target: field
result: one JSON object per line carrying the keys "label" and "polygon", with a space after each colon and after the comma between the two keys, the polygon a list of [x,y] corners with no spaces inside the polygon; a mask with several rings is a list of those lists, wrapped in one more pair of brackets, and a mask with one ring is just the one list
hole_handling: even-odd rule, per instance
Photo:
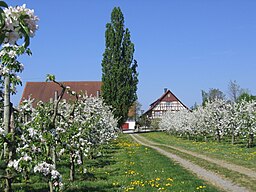
{"label": "field", "polygon": [[[82,174],[82,168],[76,167],[79,172],[76,176],[76,181],[72,182],[68,180],[69,176],[68,167],[68,161],[67,159],[64,164],[58,165],[63,176],[63,181],[65,184],[63,190],[67,192],[84,191],[177,191],[206,191],[208,192],[219,191],[210,185],[199,179],[179,166],[179,165],[171,161],[167,158],[150,149],[133,142],[129,136],[130,135],[120,135],[122,136],[109,145],[105,145],[102,151],[103,155],[95,159],[88,159],[86,163],[87,174]],[[42,178],[33,176],[27,185],[14,184],[14,190],[20,192],[40,192],[44,192],[48,191],[47,184],[42,182]]]}
{"label": "field", "polygon": [[[141,135],[146,138],[157,143],[162,144],[168,145],[189,151],[191,151],[204,156],[208,158],[216,159],[219,161],[224,161],[231,164],[238,165],[242,167],[249,168],[249,170],[254,171],[254,175],[255,175],[256,165],[256,148],[247,148],[242,145],[234,145],[222,143],[210,142],[200,142],[190,141],[182,138],[178,138],[164,133],[149,133]],[[252,191],[256,191],[255,181],[255,177],[253,178],[243,174],[233,171],[222,165],[222,162],[212,163],[196,156],[190,155],[186,153],[176,149],[169,147],[164,146],[160,147],[167,151],[177,155],[194,163],[208,170],[210,170],[225,177],[226,178],[240,185],[250,189]]]}
{"label": "field", "polygon": [[206,155],[214,158],[221,159],[228,161],[235,164],[247,167],[256,171],[256,147],[252,148],[247,148],[243,145],[235,144],[237,145],[232,145],[228,143],[206,142],[198,142],[176,137],[174,136],[169,135],[163,132],[159,132],[155,133],[143,134],[143,136],[149,139],[158,143],[184,148],[190,151],[198,152],[198,153]]}

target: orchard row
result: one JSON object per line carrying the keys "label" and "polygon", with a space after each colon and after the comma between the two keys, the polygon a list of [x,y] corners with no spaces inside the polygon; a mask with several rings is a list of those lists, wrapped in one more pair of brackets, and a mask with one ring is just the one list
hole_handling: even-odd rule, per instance
{"label": "orchard row", "polygon": [[253,139],[256,132],[256,101],[253,100],[249,101],[244,100],[237,102],[232,103],[217,99],[213,101],[206,103],[205,106],[199,106],[192,111],[184,110],[177,112],[168,111],[165,115],[160,122],[159,126],[163,129],[170,133],[173,133],[181,135],[187,135],[187,137],[193,136],[195,137],[202,136],[206,139],[213,138],[219,142],[224,138],[231,139],[232,144],[234,144],[236,139],[242,139],[247,141],[247,146],[252,148],[253,144]]}

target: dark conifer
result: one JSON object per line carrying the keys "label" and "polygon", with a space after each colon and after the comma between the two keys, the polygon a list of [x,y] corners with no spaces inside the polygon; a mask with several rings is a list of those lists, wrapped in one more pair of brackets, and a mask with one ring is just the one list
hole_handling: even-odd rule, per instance
{"label": "dark conifer", "polygon": [[137,61],[133,59],[134,49],[134,45],[130,39],[130,33],[128,29],[124,29],[124,17],[119,7],[115,7],[112,12],[111,17],[111,23],[107,23],[106,27],[105,38],[105,51],[103,55],[102,66],[102,96],[106,104],[113,106],[113,111],[116,118],[119,118],[119,127],[127,120],[129,108],[133,105],[137,98],[137,93],[136,95],[138,80],[137,65]]}

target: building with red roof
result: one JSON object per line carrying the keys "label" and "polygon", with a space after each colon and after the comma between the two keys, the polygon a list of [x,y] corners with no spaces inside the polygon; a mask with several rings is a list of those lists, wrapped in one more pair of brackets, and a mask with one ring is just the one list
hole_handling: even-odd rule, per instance
{"label": "building with red roof", "polygon": [[161,118],[166,112],[170,110],[174,112],[179,111],[184,109],[188,109],[189,110],[187,106],[182,103],[170,90],[166,89],[164,89],[164,94],[158,99],[151,104],[149,109],[144,113],[148,118],[152,119]]}

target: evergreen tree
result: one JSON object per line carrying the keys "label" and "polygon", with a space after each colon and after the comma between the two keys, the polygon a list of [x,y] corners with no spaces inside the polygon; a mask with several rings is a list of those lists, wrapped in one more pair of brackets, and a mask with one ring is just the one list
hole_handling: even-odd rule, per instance
{"label": "evergreen tree", "polygon": [[130,33],[128,29],[124,29],[124,17],[119,7],[115,7],[111,14],[111,23],[107,23],[106,27],[105,38],[105,51],[103,55],[102,66],[102,96],[106,104],[111,105],[113,109],[114,116],[119,119],[118,123],[120,127],[127,119],[129,109],[137,99],[137,93],[136,95],[138,80],[137,65],[137,61],[133,59],[134,49],[134,45],[130,39]]}

